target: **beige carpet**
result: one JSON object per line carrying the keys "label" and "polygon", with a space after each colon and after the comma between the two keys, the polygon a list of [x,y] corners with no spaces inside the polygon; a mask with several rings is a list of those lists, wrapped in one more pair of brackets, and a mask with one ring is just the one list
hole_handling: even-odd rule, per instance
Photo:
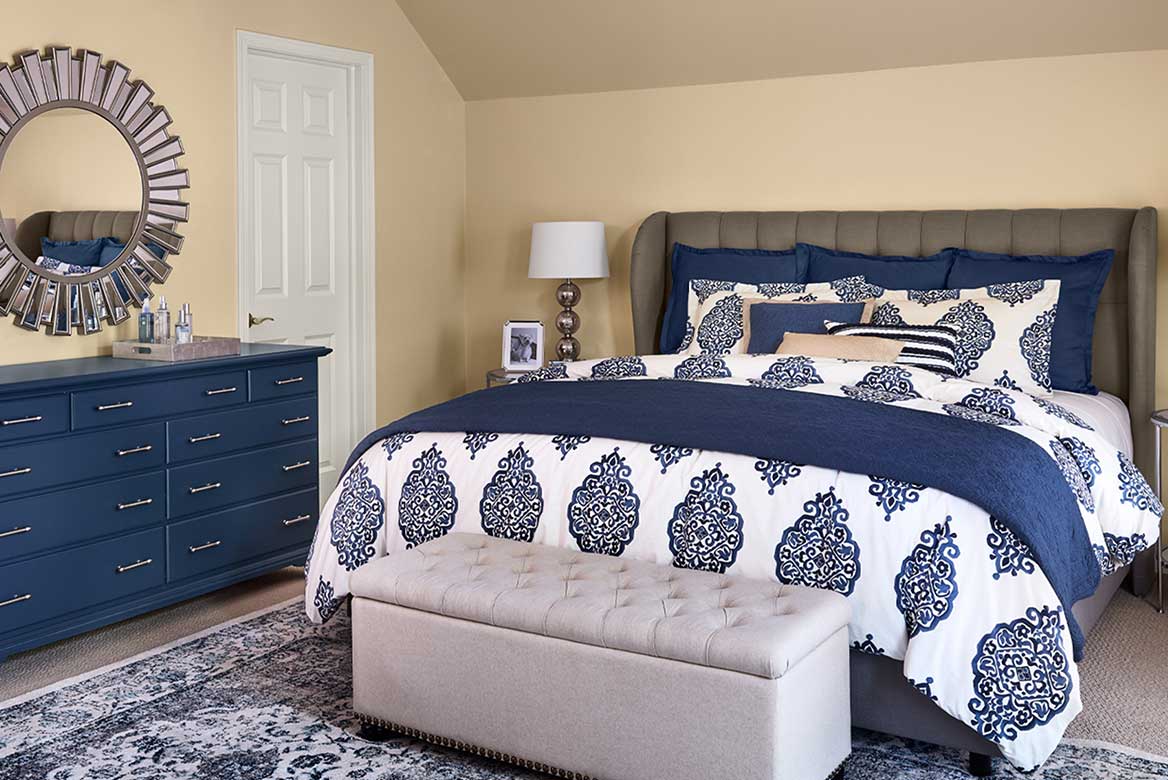
{"label": "beige carpet", "polygon": [[302,567],[289,567],[264,576],[185,602],[11,657],[0,665],[0,702],[53,683],[139,654],[249,613],[302,594],[304,585]]}
{"label": "beige carpet", "polygon": [[[1117,743],[1159,755],[1168,755],[1168,684],[1164,672],[1164,659],[1168,652],[1168,615],[1160,615],[1146,602],[1120,590],[1088,640],[1087,658],[1080,666],[1084,711],[1072,724],[1066,736]],[[300,594],[303,588],[302,569],[292,567],[206,596],[13,657],[0,666],[0,701],[135,655]]]}
{"label": "beige carpet", "polygon": [[1165,659],[1168,654],[1168,614],[1158,614],[1150,603],[1120,590],[1087,640],[1085,661],[1080,665],[1081,687],[1084,710],[1070,726],[1066,736],[1112,742],[1168,757],[1168,678],[1165,674]]}

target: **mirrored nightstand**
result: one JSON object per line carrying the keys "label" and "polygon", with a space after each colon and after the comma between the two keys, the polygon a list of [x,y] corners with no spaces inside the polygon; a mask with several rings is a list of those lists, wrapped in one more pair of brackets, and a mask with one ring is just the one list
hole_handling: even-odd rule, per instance
{"label": "mirrored nightstand", "polygon": [[531,372],[521,371],[511,371],[501,368],[497,368],[491,370],[486,373],[486,387],[488,388],[500,385],[510,384],[517,381],[522,377]]}
{"label": "mirrored nightstand", "polygon": [[[1165,427],[1168,427],[1168,409],[1153,412],[1151,420],[1156,430],[1156,439],[1154,469],[1155,493],[1163,505],[1162,480],[1161,472],[1162,466],[1162,433]],[[1164,608],[1163,578],[1164,574],[1163,543],[1163,519],[1162,517],[1156,544],[1157,592],[1157,611],[1163,614]]]}

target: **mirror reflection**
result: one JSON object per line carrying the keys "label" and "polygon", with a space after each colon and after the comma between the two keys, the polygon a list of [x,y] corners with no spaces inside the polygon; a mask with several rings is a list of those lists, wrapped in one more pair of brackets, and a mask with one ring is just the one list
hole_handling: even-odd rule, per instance
{"label": "mirror reflection", "polygon": [[85,109],[57,108],[32,118],[12,139],[0,165],[0,216],[4,221],[4,231],[31,261],[52,273],[68,276],[92,272],[94,268],[109,265],[117,258],[133,231],[142,200],[141,180],[137,162],[126,139],[103,118]]}

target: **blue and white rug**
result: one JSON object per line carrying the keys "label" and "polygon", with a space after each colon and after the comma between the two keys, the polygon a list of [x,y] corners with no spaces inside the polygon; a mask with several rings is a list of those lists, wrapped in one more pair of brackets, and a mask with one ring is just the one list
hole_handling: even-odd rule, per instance
{"label": "blue and white rug", "polygon": [[[296,601],[215,628],[175,644],[7,702],[0,703],[0,780],[69,780],[91,778],[258,780],[265,778],[392,780],[450,779],[497,780],[543,776],[407,739],[374,744],[355,737],[358,724],[351,711],[351,662],[348,624],[343,615],[322,628],[310,624]],[[966,780],[965,758],[958,752],[857,730],[846,776],[850,780]],[[1107,744],[1066,741],[1040,771],[1022,776],[998,760],[996,777],[1041,780],[1137,780],[1168,777],[1168,760]]]}

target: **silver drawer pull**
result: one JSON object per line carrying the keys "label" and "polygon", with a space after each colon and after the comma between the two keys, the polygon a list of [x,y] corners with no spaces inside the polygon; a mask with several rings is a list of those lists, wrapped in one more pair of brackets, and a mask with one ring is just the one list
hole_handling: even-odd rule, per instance
{"label": "silver drawer pull", "polygon": [[188,489],[191,494],[195,494],[220,488],[222,486],[220,482],[213,482],[197,487],[192,487]]}
{"label": "silver drawer pull", "polygon": [[233,393],[237,391],[237,387],[231,386],[233,387],[228,387],[204,391],[206,396],[214,396]]}
{"label": "silver drawer pull", "polygon": [[120,457],[139,453],[148,452],[153,449],[153,445],[143,445],[135,447],[116,451],[116,455]]}
{"label": "silver drawer pull", "polygon": [[219,439],[223,435],[217,432],[198,436],[189,437],[189,443],[197,443]]}
{"label": "silver drawer pull", "polygon": [[39,415],[34,416],[30,416],[22,418],[13,419],[0,421],[0,426],[5,426],[29,423],[37,422],[42,420],[43,416]]}
{"label": "silver drawer pull", "polygon": [[196,553],[205,550],[217,547],[221,545],[221,540],[216,540],[195,546],[191,546],[188,548],[191,553]]}
{"label": "silver drawer pull", "polygon": [[132,401],[124,401],[116,403],[104,405],[100,405],[96,407],[96,411],[105,411],[132,407],[135,403]]}
{"label": "silver drawer pull", "polygon": [[290,425],[309,421],[312,417],[305,415],[307,416],[302,416],[291,418],[281,420],[282,425],[286,426]]}
{"label": "silver drawer pull", "polygon": [[18,527],[4,532],[0,532],[0,538],[15,536],[30,532],[32,528],[28,526]]}
{"label": "silver drawer pull", "polygon": [[29,594],[17,595],[4,601],[0,601],[0,607],[3,607],[26,601],[32,598],[30,592]]}
{"label": "silver drawer pull", "polygon": [[288,472],[302,468],[311,465],[311,460],[306,460],[291,464],[282,466],[283,472]]}
{"label": "silver drawer pull", "polygon": [[139,568],[150,565],[153,561],[149,558],[136,561],[135,563],[124,565],[115,566],[116,573],[124,573]]}
{"label": "silver drawer pull", "polygon": [[116,507],[118,511],[149,505],[153,503],[153,498],[144,498],[125,503],[118,503]]}
{"label": "silver drawer pull", "polygon": [[280,386],[302,382],[304,381],[304,376],[295,376],[297,377],[284,378],[286,379],[275,380],[275,385]]}
{"label": "silver drawer pull", "polygon": [[22,468],[18,468],[5,472],[0,472],[0,478],[7,477],[16,476],[31,473],[31,467],[24,467]]}
{"label": "silver drawer pull", "polygon": [[292,526],[310,519],[312,516],[308,514],[303,514],[296,517],[283,520],[282,522],[284,526]]}

